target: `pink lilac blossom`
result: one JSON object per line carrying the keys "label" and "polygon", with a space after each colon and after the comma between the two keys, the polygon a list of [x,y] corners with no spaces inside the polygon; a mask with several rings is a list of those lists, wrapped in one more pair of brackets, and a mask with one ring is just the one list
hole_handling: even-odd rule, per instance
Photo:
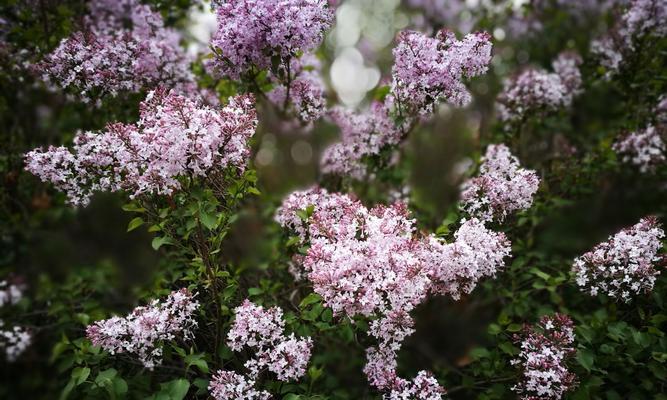
{"label": "pink lilac blossom", "polygon": [[148,305],[135,308],[127,317],[113,317],[106,320],[98,321],[87,327],[86,334],[93,344],[102,348],[112,354],[123,353],[128,353],[137,357],[146,368],[152,369],[156,365],[161,363],[163,343],[181,338],[187,341],[193,337],[193,330],[197,325],[195,314],[200,304],[194,299],[194,295],[185,289],[172,292],[164,301],[154,300]]}
{"label": "pink lilac blossom", "polygon": [[255,381],[237,373],[230,371],[219,370],[213,376],[209,384],[208,389],[212,397],[216,400],[267,400],[271,398],[270,393],[255,389]]}
{"label": "pink lilac blossom", "polygon": [[533,113],[542,112],[551,112],[570,106],[575,96],[579,94],[581,89],[581,76],[578,68],[582,61],[578,55],[570,52],[565,52],[560,54],[552,64],[554,72],[550,73],[542,69],[528,68],[512,79],[507,81],[503,91],[498,98],[498,110],[500,119],[505,122],[519,122]]}
{"label": "pink lilac blossom", "polygon": [[575,339],[573,323],[568,316],[561,314],[556,314],[552,316],[543,316],[536,326],[526,326],[522,335],[516,335],[515,340],[520,344],[521,350],[518,357],[510,362],[521,367],[521,380],[511,389],[517,393],[522,400],[535,400],[544,399],[557,400],[576,387],[576,375],[568,370],[566,364],[576,351],[573,345]]}
{"label": "pink lilac blossom", "polygon": [[18,303],[23,297],[24,286],[19,284],[14,283],[4,280],[0,282],[0,307],[4,307],[6,305],[14,305]]}
{"label": "pink lilac blossom", "polygon": [[291,114],[303,122],[311,122],[320,118],[325,113],[325,88],[323,80],[318,71],[321,66],[321,64],[313,54],[307,54],[299,58],[291,59],[291,71],[285,71],[285,75],[289,73],[292,77],[287,85],[278,85],[266,95],[270,101],[285,113]]}
{"label": "pink lilac blossom", "polygon": [[13,362],[29,347],[32,342],[32,334],[26,329],[22,327],[16,326],[13,327],[8,330],[3,329],[4,325],[4,321],[0,320],[0,349],[4,351],[6,360],[9,362]]}
{"label": "pink lilac blossom", "polygon": [[615,142],[612,148],[616,153],[620,155],[623,162],[637,166],[642,173],[653,172],[657,166],[664,164],[666,159],[665,156],[666,147],[660,133],[660,129],[650,125],[644,129],[626,135]]}
{"label": "pink lilac blossom", "polygon": [[389,400],[411,400],[415,399],[422,400],[439,400],[447,393],[429,371],[420,371],[415,378],[410,381],[403,381],[399,382],[398,387],[385,396],[384,399]]}
{"label": "pink lilac blossom", "polygon": [[664,22],[667,18],[667,0],[633,0],[629,5],[614,28],[604,36],[592,42],[591,47],[592,52],[598,56],[600,64],[607,69],[607,77],[614,75],[623,67],[626,61],[637,49],[638,42],[649,36],[664,37],[667,33],[667,26]]}
{"label": "pink lilac blossom", "polygon": [[[283,227],[295,233],[299,236],[301,243],[305,243],[309,236],[310,231],[319,236],[320,232],[318,226],[328,230],[332,219],[337,218],[345,222],[338,228],[356,229],[356,218],[354,214],[359,207],[357,202],[349,196],[335,193],[328,193],[325,188],[313,187],[302,191],[296,191],[287,196],[275,214],[275,221]],[[301,211],[305,211],[312,207],[312,216],[304,219]],[[338,233],[331,230],[332,234]]]}
{"label": "pink lilac blossom", "polygon": [[62,40],[58,47],[33,67],[48,84],[75,91],[77,95],[85,101],[94,100],[98,102],[105,95],[115,96],[120,92],[137,92],[145,88],[153,88],[159,85],[174,87],[193,81],[194,77],[190,70],[191,59],[180,45],[181,35],[173,29],[165,27],[161,15],[135,0],[95,0],[89,4],[90,13],[85,19],[84,28],[68,38]]}
{"label": "pink lilac blossom", "polygon": [[323,153],[321,161],[321,169],[324,174],[329,174],[349,177],[360,180],[367,176],[368,170],[364,162],[364,158],[378,155],[385,148],[399,144],[405,136],[406,125],[398,126],[394,121],[391,115],[389,106],[387,102],[383,103],[375,101],[371,104],[368,110],[358,113],[339,107],[333,108],[328,114],[331,121],[339,127],[342,140],[329,146]]}
{"label": "pink lilac blossom", "polygon": [[487,221],[495,219],[502,221],[509,215],[515,212],[527,209],[532,205],[533,198],[539,187],[540,181],[535,171],[525,169],[521,167],[518,160],[503,143],[498,145],[489,145],[483,158],[479,176],[470,179],[462,184],[461,209],[474,217]]}
{"label": "pink lilac blossom", "polygon": [[299,52],[311,52],[319,46],[323,39],[325,31],[330,27],[333,21],[333,12],[325,0],[216,0],[216,9],[218,28],[210,41],[214,51],[214,58],[210,64],[216,74],[233,79],[238,79],[254,70],[263,70],[272,67],[273,60],[278,59],[280,64],[286,65],[293,58],[297,57]]}
{"label": "pink lilac blossom", "polygon": [[[510,254],[509,243],[503,234],[489,231],[480,220],[463,221],[453,243],[445,243],[431,235],[426,237],[417,234],[414,223],[404,202],[388,206],[380,205],[370,209],[346,195],[328,193],[321,189],[314,188],[304,192],[297,192],[287,197],[276,218],[280,224],[298,234],[303,241],[309,240],[310,246],[305,256],[298,258],[313,289],[337,315],[343,314],[349,317],[364,316],[372,318],[369,334],[378,340],[378,346],[367,350],[368,363],[364,369],[371,385],[388,393],[417,390],[425,381],[422,376],[417,383],[409,383],[395,375],[396,358],[404,339],[413,333],[415,325],[409,313],[431,294],[449,295],[455,298],[471,291],[480,278],[494,275],[504,264],[504,258]],[[441,389],[426,385],[423,393],[441,393]],[[310,207],[313,213],[297,215],[304,207]]]}
{"label": "pink lilac blossom", "polygon": [[481,279],[487,277],[494,277],[498,270],[504,266],[504,259],[510,255],[511,244],[504,234],[491,231],[484,226],[484,222],[474,218],[463,222],[454,235],[455,241],[451,243],[444,243],[433,236],[429,237],[427,250],[424,254],[424,262],[431,266],[430,276],[433,293],[448,295],[455,299],[459,299],[462,295],[470,293]]}
{"label": "pink lilac blossom", "polygon": [[492,46],[489,33],[477,32],[466,35],[462,40],[458,40],[453,32],[446,30],[440,30],[434,39],[414,31],[404,31],[398,34],[398,44],[393,50],[394,61],[391,90],[399,108],[400,113],[408,116],[420,114],[425,115],[431,114],[438,103],[444,102],[457,106],[465,105],[470,102],[471,96],[464,84],[464,79],[475,77],[486,73],[491,57]]}
{"label": "pink lilac blossom", "polygon": [[141,105],[139,122],[135,124],[112,123],[101,133],[84,132],[76,135],[72,149],[52,146],[46,150],[37,149],[26,154],[26,169],[45,182],[51,182],[60,190],[66,193],[70,202],[76,205],[86,205],[94,192],[127,190],[132,198],[145,194],[168,195],[181,188],[180,177],[204,177],[225,168],[244,169],[250,154],[248,141],[255,131],[257,122],[253,101],[249,96],[240,96],[230,99],[230,103],[220,109],[203,105],[170,91],[159,89],[150,93]]}
{"label": "pink lilac blossom", "polygon": [[249,369],[251,378],[256,379],[260,372],[266,369],[275,374],[278,380],[285,381],[297,379],[304,375],[311,355],[312,343],[312,338],[298,339],[292,334],[286,337],[284,330],[283,311],[279,307],[265,308],[254,304],[246,299],[242,305],[235,309],[236,318],[227,336],[227,344],[233,351],[241,351],[246,348],[254,350],[254,357],[245,363],[245,367]]}
{"label": "pink lilac blossom", "polygon": [[660,271],[656,269],[656,264],[663,258],[658,253],[662,246],[661,240],[666,235],[655,217],[646,217],[634,226],[624,229],[612,236],[608,240],[597,245],[590,251],[575,259],[572,268],[577,284],[581,290],[593,296],[603,293],[615,299],[630,302],[633,296],[650,292]]}

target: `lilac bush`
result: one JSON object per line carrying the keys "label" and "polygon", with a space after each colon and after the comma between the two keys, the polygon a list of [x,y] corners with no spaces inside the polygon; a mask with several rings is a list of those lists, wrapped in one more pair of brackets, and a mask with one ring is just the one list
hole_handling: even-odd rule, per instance
{"label": "lilac bush", "polygon": [[667,104],[665,0],[546,0],[518,1],[199,0],[13,1],[0,6],[0,306],[0,361],[4,371],[0,398],[225,399],[574,399],[659,398],[665,390],[665,237],[661,222],[667,213]]}

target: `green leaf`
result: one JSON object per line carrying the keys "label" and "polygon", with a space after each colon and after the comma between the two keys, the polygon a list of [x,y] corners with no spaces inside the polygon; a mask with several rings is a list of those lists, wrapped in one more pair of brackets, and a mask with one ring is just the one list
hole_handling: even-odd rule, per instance
{"label": "green leaf", "polygon": [[203,225],[210,230],[213,230],[217,228],[218,224],[218,220],[216,216],[217,215],[206,213],[208,212],[201,211],[200,214],[200,219]]}
{"label": "green leaf", "polygon": [[107,384],[111,384],[111,380],[117,375],[117,370],[113,369],[115,368],[111,368],[106,370],[99,372],[95,380],[95,383],[99,386],[103,386]]}
{"label": "green leaf", "polygon": [[314,293],[311,293],[305,297],[299,304],[299,308],[304,308],[309,305],[312,304],[319,302],[321,298],[318,294]]}
{"label": "green leaf", "polygon": [[166,244],[174,244],[174,242],[171,238],[167,237],[157,237],[152,240],[152,249],[157,250],[162,246]]}
{"label": "green leaf", "polygon": [[293,236],[287,241],[286,246],[287,247],[291,247],[291,246],[299,244],[301,242],[301,238],[298,236]]}
{"label": "green leaf", "polygon": [[251,296],[255,296],[263,293],[263,291],[261,288],[253,287],[248,289],[248,294]]}
{"label": "green leaf", "polygon": [[81,384],[86,381],[86,380],[90,374],[91,370],[87,367],[78,367],[73,369],[71,374],[71,378],[75,380],[77,386]]}
{"label": "green leaf", "polygon": [[128,390],[128,386],[125,380],[119,376],[118,376],[113,379],[113,390],[115,394],[121,396],[126,394]]}
{"label": "green leaf", "polygon": [[190,387],[190,382],[187,380],[182,378],[180,379],[176,379],[166,383],[161,384],[161,394],[167,395],[169,400],[180,400],[184,399],[188,392]]}
{"label": "green leaf", "polygon": [[195,365],[202,373],[208,374],[209,370],[208,364],[203,358],[204,354],[189,354],[184,359],[188,367]]}
{"label": "green leaf", "polygon": [[122,206],[122,210],[130,212],[142,213],[146,211],[145,208],[142,207],[135,203],[129,203]]}
{"label": "green leaf", "polygon": [[590,372],[591,369],[594,364],[595,357],[594,353],[587,349],[580,349],[578,350],[576,358],[580,365],[582,365],[586,370]]}
{"label": "green leaf", "polygon": [[66,386],[63,389],[59,398],[60,400],[64,400],[68,398],[69,395],[76,385],[75,379],[70,379]]}
{"label": "green leaf", "polygon": [[127,232],[128,232],[132,231],[141,226],[144,224],[144,220],[140,217],[136,217],[130,221],[127,228]]}
{"label": "green leaf", "polygon": [[490,357],[490,353],[486,348],[478,347],[476,348],[475,348],[470,351],[470,355],[473,359],[477,360]]}

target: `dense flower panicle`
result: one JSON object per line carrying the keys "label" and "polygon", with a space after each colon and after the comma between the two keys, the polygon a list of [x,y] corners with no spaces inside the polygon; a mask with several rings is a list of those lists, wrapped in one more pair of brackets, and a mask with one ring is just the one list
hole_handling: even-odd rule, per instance
{"label": "dense flower panicle", "polygon": [[653,289],[656,278],[660,273],[655,267],[655,263],[662,259],[658,252],[662,246],[661,239],[666,235],[655,217],[646,217],[634,226],[624,229],[612,236],[608,240],[597,245],[589,252],[575,259],[572,269],[576,277],[576,282],[582,290],[593,296],[603,293],[615,299],[627,302],[631,301],[633,296],[649,292]]}
{"label": "dense flower panicle", "polygon": [[[414,221],[404,203],[396,203],[390,206],[379,205],[369,210],[358,201],[342,194],[330,194],[320,189],[315,188],[305,192],[297,192],[287,197],[276,218],[281,225],[299,234],[302,240],[309,240],[310,246],[306,255],[299,259],[303,266],[304,273],[324,302],[336,314],[350,317],[363,316],[374,318],[370,325],[369,334],[377,339],[378,345],[367,350],[368,363],[364,369],[371,385],[388,393],[394,390],[395,397],[402,393],[412,393],[423,386],[397,378],[395,370],[397,354],[405,338],[414,332],[414,323],[409,313],[431,294],[450,295],[454,298],[471,291],[481,277],[492,276],[504,265],[504,259],[510,252],[509,243],[503,234],[491,232],[478,220],[465,221],[457,232],[453,243],[444,243],[433,236],[423,237],[417,234]],[[440,386],[426,385],[423,393],[441,393]],[[298,211],[310,206],[312,213],[298,216]],[[418,382],[426,382],[422,376]]]}
{"label": "dense flower panicle", "polygon": [[492,231],[485,227],[483,221],[472,219],[464,222],[455,234],[455,242],[446,244],[430,236],[427,250],[424,254],[424,258],[430,270],[429,272],[433,287],[432,292],[447,295],[458,300],[462,295],[470,293],[481,279],[487,277],[493,277],[504,265],[504,259],[511,254],[511,245],[505,234]]}
{"label": "dense flower panicle", "polygon": [[583,61],[581,57],[576,52],[566,51],[559,54],[559,55],[552,63],[552,67],[555,74],[557,74],[566,90],[565,94],[567,103],[571,103],[573,97],[581,93],[582,81],[581,73],[579,67]]}
{"label": "dense flower panicle", "polygon": [[390,390],[396,386],[400,379],[397,375],[396,369],[397,365],[396,355],[395,351],[385,348],[371,347],[366,350],[366,356],[367,360],[365,365],[363,371],[372,386],[381,390]]}
{"label": "dense flower panicle", "polygon": [[568,316],[561,314],[555,314],[554,316],[543,316],[537,326],[525,327],[522,335],[516,335],[515,340],[520,343],[521,350],[517,358],[511,361],[513,365],[519,365],[522,373],[521,379],[512,389],[524,400],[537,400],[542,399],[557,400],[562,398],[565,393],[573,389],[576,385],[576,376],[567,369],[566,363],[576,352],[573,344],[575,339],[573,323]]}
{"label": "dense flower panicle", "polygon": [[[293,192],[284,199],[282,205],[276,210],[275,220],[284,228],[297,234],[300,238],[302,243],[308,238],[311,231],[314,236],[321,236],[320,226],[333,235],[336,231],[331,230],[333,219],[344,220],[346,224],[341,224],[337,227],[356,231],[355,224],[357,219],[356,212],[359,208],[359,202],[347,196],[334,193],[328,193],[325,188],[313,187],[306,190]],[[317,215],[317,223],[313,223],[313,219],[308,220],[303,218],[301,212],[305,212],[308,208],[312,208],[313,214]]]}
{"label": "dense flower panicle", "polygon": [[479,32],[468,34],[461,40],[457,40],[453,31],[441,30],[434,39],[416,31],[404,31],[399,33],[397,46],[393,49],[394,63],[392,70],[392,92],[399,106],[406,109],[401,111],[407,115],[430,114],[438,103],[442,101],[459,107],[470,102],[471,96],[462,80],[486,73],[491,57],[492,46],[489,33]]}
{"label": "dense flower panicle", "polygon": [[667,33],[667,26],[664,22],[667,18],[667,0],[632,0],[616,25],[609,33],[599,39],[591,42],[591,51],[598,56],[600,64],[607,69],[607,77],[617,73],[622,68],[629,56],[637,50],[637,41],[647,36],[664,37]]}
{"label": "dense flower panicle", "polygon": [[19,284],[14,283],[4,280],[0,282],[0,308],[6,305],[12,305],[16,304],[23,298],[24,286]]}
{"label": "dense flower panicle", "polygon": [[503,144],[489,145],[483,158],[479,176],[470,179],[462,184],[461,209],[473,216],[486,221],[497,219],[501,221],[511,213],[527,209],[532,205],[533,198],[539,187],[540,181],[535,171],[522,168],[517,158],[512,154],[507,146]]}
{"label": "dense flower panicle", "polygon": [[236,317],[232,327],[227,336],[227,344],[233,351],[240,351],[247,347],[255,352],[254,357],[244,364],[250,371],[250,378],[255,379],[261,371],[266,369],[274,373],[279,380],[286,381],[297,379],[304,375],[311,355],[312,343],[311,338],[297,339],[293,334],[285,337],[282,308],[274,307],[268,309],[255,305],[246,299],[243,304],[235,309]]}
{"label": "dense flower panicle", "polygon": [[404,136],[405,126],[397,126],[391,116],[388,103],[373,102],[366,112],[358,113],[339,107],[332,109],[329,113],[329,117],[340,129],[342,141],[333,144],[324,151],[321,161],[321,168],[323,173],[351,177],[358,180],[364,179],[368,172],[366,166],[363,162],[365,157],[377,156],[385,148],[399,144]]}
{"label": "dense flower panicle", "polygon": [[[325,302],[336,314],[344,313],[350,316],[359,315],[369,316],[392,309],[412,308],[421,302],[427,293],[428,277],[418,258],[420,242],[413,237],[414,229],[414,221],[408,218],[407,210],[404,205],[399,203],[389,207],[379,206],[369,211],[358,203],[358,209],[340,219],[319,213],[313,215],[314,224],[322,224],[322,220],[332,225],[330,229],[315,228],[323,234],[319,236],[311,235],[311,246],[304,260],[303,264],[309,279],[314,284],[314,291],[322,296]],[[358,214],[364,217],[356,226],[349,227],[345,221],[355,218]]]}
{"label": "dense flower panicle", "polygon": [[542,69],[528,68],[512,79],[507,81],[503,91],[498,98],[498,111],[501,120],[507,122],[517,122],[533,113],[546,111],[550,112],[570,106],[575,96],[579,94],[582,81],[578,67],[582,61],[580,57],[574,53],[565,52],[560,54],[552,64],[554,72],[550,73]]}
{"label": "dense flower panicle", "polygon": [[22,327],[16,326],[6,330],[4,328],[4,322],[0,319],[0,349],[4,351],[5,357],[8,362],[13,362],[29,347],[32,342],[32,334],[26,329]]}
{"label": "dense flower panicle", "polygon": [[235,309],[235,321],[227,336],[227,342],[230,348],[235,351],[241,351],[245,345],[251,348],[270,346],[282,340],[284,328],[283,313],[282,309],[278,307],[273,307],[269,309],[264,309],[264,307],[255,305],[246,299],[243,304]]}
{"label": "dense flower panicle", "polygon": [[441,400],[446,393],[445,389],[437,381],[429,371],[420,371],[415,378],[410,381],[403,380],[399,383],[397,388],[393,389],[390,393],[384,396],[384,400]]}
{"label": "dense flower panicle", "polygon": [[396,371],[397,364],[395,352],[372,347],[367,350],[367,362],[364,368],[364,372],[368,378],[371,385],[385,392],[382,399],[389,400],[411,400],[415,399],[426,400],[441,400],[446,391],[433,376],[429,371],[419,371],[416,377],[411,380],[404,379],[397,376]]}
{"label": "dense flower panicle", "polygon": [[272,397],[268,392],[255,389],[255,381],[242,375],[236,373],[232,371],[218,370],[213,376],[209,384],[208,389],[212,397],[216,400],[267,400]]}
{"label": "dense flower panicle", "polygon": [[72,150],[62,147],[51,147],[46,150],[38,149],[26,154],[26,169],[46,182],[50,182],[66,193],[70,202],[76,205],[86,205],[94,192],[127,190],[134,197],[144,194],[170,194],[180,189],[179,177],[200,177],[230,167],[244,170],[250,153],[248,141],[255,132],[257,121],[252,98],[245,96],[239,96],[230,100],[229,104],[220,109],[204,106],[175,92],[159,89],[150,93],[141,106],[141,118],[137,124],[110,123],[102,133],[83,132],[76,135]]}
{"label": "dense flower panicle", "polygon": [[95,322],[86,329],[87,336],[95,346],[99,346],[112,354],[121,353],[127,353],[135,355],[143,364],[147,368],[151,369],[162,361],[162,344],[167,341],[172,341],[179,337],[187,340],[192,338],[194,329],[197,325],[194,315],[200,305],[186,288],[173,292],[164,301],[154,300],[147,306],[136,307],[127,317],[113,317],[109,319]]}
{"label": "dense flower panicle", "polygon": [[658,129],[651,125],[643,129],[626,135],[615,142],[612,149],[619,154],[623,162],[635,165],[644,173],[654,171],[656,167],[666,162],[665,153],[667,149]]}
{"label": "dense flower panicle", "polygon": [[135,0],[110,1],[106,0],[95,0],[89,4],[90,14],[85,19],[85,27],[68,38],[62,40],[58,47],[42,61],[34,66],[35,71],[40,74],[47,83],[63,88],[73,88],[84,101],[92,99],[98,100],[104,95],[116,96],[121,91],[137,92],[144,88],[152,88],[161,85],[172,87],[193,81],[194,77],[190,70],[191,59],[180,45],[181,35],[175,30],[165,27],[161,15]]}
{"label": "dense flower panicle", "polygon": [[323,39],[325,31],[333,24],[333,12],[325,0],[216,0],[216,10],[218,27],[211,40],[211,45],[214,49],[215,56],[210,65],[217,74],[236,80],[256,68],[261,70],[270,68],[274,59],[278,57],[283,65],[300,52],[310,52],[318,47]]}
{"label": "dense flower panicle", "polygon": [[300,58],[291,60],[291,71],[285,71],[285,74],[289,73],[292,77],[289,83],[289,91],[287,86],[283,85],[278,85],[266,95],[270,101],[285,112],[294,114],[295,117],[304,122],[311,122],[317,120],[324,114],[326,105],[325,93],[326,89],[322,78],[319,73],[320,63],[313,54],[307,54]]}

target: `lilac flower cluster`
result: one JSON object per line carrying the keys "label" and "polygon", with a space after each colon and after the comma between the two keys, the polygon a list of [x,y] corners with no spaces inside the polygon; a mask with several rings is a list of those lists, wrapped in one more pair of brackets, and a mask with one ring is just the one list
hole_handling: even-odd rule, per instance
{"label": "lilac flower cluster", "polygon": [[628,58],[637,50],[637,42],[648,36],[663,37],[667,34],[667,27],[664,22],[667,18],[667,2],[663,0],[632,0],[614,28],[604,36],[591,43],[591,49],[599,58],[601,65],[607,69],[607,77],[617,73],[623,66]]}
{"label": "lilac flower cluster", "polygon": [[582,290],[593,296],[603,293],[615,299],[630,303],[633,295],[650,292],[653,288],[656,278],[660,273],[655,267],[655,263],[663,259],[658,253],[662,246],[661,239],[666,235],[655,217],[648,217],[631,227],[624,229],[612,236],[608,240],[597,245],[590,251],[575,259],[572,270],[576,277],[576,282]]}
{"label": "lilac flower cluster", "polygon": [[159,89],[150,93],[141,106],[141,118],[137,124],[112,123],[101,133],[84,132],[76,135],[72,150],[65,147],[51,147],[46,150],[38,149],[26,154],[26,169],[36,175],[43,181],[52,183],[67,194],[70,202],[76,205],[86,205],[95,191],[111,191],[128,190],[133,198],[143,194],[170,194],[182,186],[178,178],[208,176],[211,172],[230,167],[244,170],[250,152],[248,142],[256,130],[257,121],[252,98],[245,96],[239,96],[230,100],[229,104],[220,109],[202,105],[175,92]]}
{"label": "lilac flower cluster", "polygon": [[29,347],[32,342],[32,334],[25,328],[16,325],[8,330],[3,329],[4,325],[4,321],[0,319],[0,349],[4,351],[6,360],[9,362],[13,362]]}
{"label": "lilac flower cluster", "polygon": [[[282,204],[277,210],[275,216],[275,220],[284,228],[298,235],[302,244],[306,243],[309,237],[309,233],[312,232],[319,236],[317,215],[338,218],[347,217],[345,221],[350,229],[356,229],[356,217],[349,218],[354,214],[354,210],[358,207],[356,201],[349,196],[333,193],[328,193],[325,189],[314,187],[304,191],[297,191],[292,193],[283,200]],[[311,216],[306,219],[299,215],[299,211],[306,210],[312,207],[313,212]],[[328,221],[326,220],[320,225],[326,230]]]}
{"label": "lilac flower cluster", "polygon": [[623,162],[637,166],[642,173],[654,171],[656,167],[666,162],[665,152],[667,149],[660,133],[660,129],[649,124],[645,129],[633,132],[621,138],[614,143],[613,150],[620,155]]}
{"label": "lilac flower cluster", "polygon": [[[481,278],[494,275],[504,264],[504,258],[510,254],[509,243],[503,234],[489,231],[480,220],[463,221],[453,243],[445,243],[432,235],[425,237],[419,236],[405,204],[397,203],[391,206],[379,206],[369,209],[347,195],[327,193],[324,189],[315,188],[302,192],[296,192],[287,197],[276,215],[276,220],[284,227],[293,231],[310,244],[306,255],[298,259],[314,290],[336,314],[344,314],[349,317],[362,316],[374,318],[371,323],[369,333],[378,340],[378,346],[369,348],[367,352],[368,361],[364,370],[371,384],[377,388],[393,395],[423,390],[424,398],[439,398],[424,393],[443,394],[443,389],[434,381],[421,374],[411,382],[398,377],[396,373],[396,358],[404,339],[413,332],[414,323],[409,313],[430,295],[449,295],[455,298],[470,292]],[[298,211],[309,208],[313,211],[306,219]]]}
{"label": "lilac flower cluster", "polygon": [[18,303],[23,297],[24,288],[23,285],[12,282],[3,279],[0,283],[0,308],[6,305],[14,305]]}
{"label": "lilac flower cluster", "polygon": [[219,370],[214,375],[211,380],[208,388],[211,395],[215,400],[267,400],[271,398],[271,394],[265,391],[260,391],[254,388],[256,383],[255,380],[246,377],[232,371]]}
{"label": "lilac flower cluster", "polygon": [[198,325],[194,317],[199,305],[192,294],[186,289],[174,291],[163,301],[154,300],[147,306],[136,307],[127,317],[113,317],[106,320],[98,321],[86,328],[87,336],[94,345],[99,346],[112,354],[121,353],[127,353],[135,355],[143,364],[147,368],[151,369],[161,362],[163,343],[181,337],[186,340],[191,339],[193,335],[193,329]]}
{"label": "lilac flower cluster", "polygon": [[333,12],[328,6],[326,0],[238,0],[234,1],[218,0],[216,4],[218,27],[211,40],[211,45],[214,50],[214,58],[210,65],[217,74],[234,79],[272,67],[273,60],[278,59],[280,64],[286,65],[301,52],[310,52],[320,45],[326,30],[333,24]]}
{"label": "lilac flower cluster", "polygon": [[520,365],[522,377],[520,381],[512,388],[522,400],[535,400],[544,399],[557,400],[562,398],[564,394],[576,387],[576,375],[568,370],[566,364],[576,351],[573,345],[575,339],[573,322],[568,316],[561,314],[556,314],[552,316],[542,316],[537,326],[525,327],[522,335],[516,335],[515,340],[520,343],[521,350],[517,358],[512,361],[512,365]]}
{"label": "lilac flower cluster", "polygon": [[[6,360],[13,363],[29,346],[32,342],[32,335],[28,329],[19,326],[15,326],[4,330],[5,322],[0,318],[0,350],[4,351]],[[0,308],[17,304],[23,298],[24,286],[22,285],[4,280],[0,282]]]}
{"label": "lilac flower cluster", "polygon": [[483,158],[479,176],[470,179],[463,183],[461,198],[461,209],[471,215],[485,221],[489,221],[495,218],[502,221],[506,217],[514,212],[527,209],[532,205],[533,198],[539,187],[539,179],[535,171],[525,169],[521,167],[517,158],[512,155],[508,147],[503,144],[489,145]]}
{"label": "lilac flower cluster", "polygon": [[550,73],[542,69],[528,68],[512,79],[507,81],[503,91],[498,98],[498,111],[501,120],[505,122],[517,122],[527,117],[532,113],[545,111],[550,112],[570,106],[575,96],[579,94],[582,82],[580,72],[578,68],[582,61],[576,53],[565,52],[560,54],[552,64],[554,72]]}
{"label": "lilac flower cluster", "polygon": [[146,5],[140,4],[138,0],[94,0],[89,5],[90,13],[85,19],[85,27],[68,38],[62,40],[58,47],[43,60],[34,66],[35,71],[48,83],[59,87],[73,89],[79,97],[86,101],[93,99],[99,102],[104,95],[116,96],[120,92],[137,92],[145,88],[155,88],[158,84],[173,87],[191,82],[194,78],[190,70],[191,59],[180,45],[181,35],[173,29],[165,27],[161,15]]}
{"label": "lilac flower cluster", "polygon": [[460,107],[470,102],[471,96],[462,80],[483,74],[487,71],[491,56],[492,46],[489,33],[479,32],[466,35],[462,40],[458,40],[453,32],[441,29],[433,39],[417,31],[404,31],[399,33],[397,46],[393,49],[394,63],[392,70],[393,80],[391,90],[399,108],[400,113],[408,116],[431,113],[439,102],[443,101]]}
{"label": "lilac flower cluster", "polygon": [[325,113],[325,85],[319,73],[320,63],[314,55],[310,54],[306,54],[299,58],[294,58],[290,61],[291,65],[290,71],[284,71],[284,75],[289,74],[292,76],[288,85],[278,85],[271,91],[267,95],[268,99],[275,105],[284,112],[291,114],[304,122],[311,122],[320,118]]}
{"label": "lilac flower cluster", "polygon": [[341,107],[334,108],[328,113],[329,117],[340,129],[342,141],[333,144],[324,151],[321,161],[321,169],[324,174],[330,174],[342,176],[348,176],[358,180],[363,179],[368,173],[367,167],[364,163],[365,158],[377,155],[386,147],[399,144],[404,136],[405,127],[396,126],[389,109],[387,103],[373,102],[367,111],[360,113],[356,113]]}
{"label": "lilac flower cluster", "polygon": [[246,299],[243,304],[235,309],[236,318],[232,327],[227,336],[227,344],[233,351],[241,351],[245,348],[254,351],[255,356],[244,364],[250,371],[250,377],[256,379],[260,372],[265,369],[275,374],[280,381],[287,381],[300,378],[304,374],[311,355],[312,342],[311,338],[297,339],[293,333],[289,336],[285,336],[284,331],[283,311],[280,307],[265,308],[254,304]]}

